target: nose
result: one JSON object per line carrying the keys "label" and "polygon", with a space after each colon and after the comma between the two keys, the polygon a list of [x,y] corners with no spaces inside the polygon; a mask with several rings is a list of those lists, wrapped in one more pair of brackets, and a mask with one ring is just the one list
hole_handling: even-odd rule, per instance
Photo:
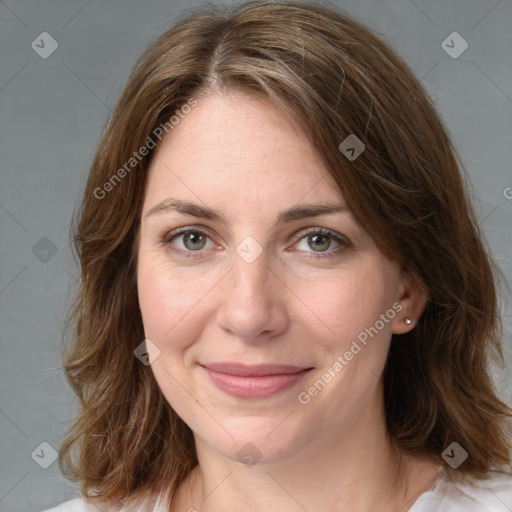
{"label": "nose", "polygon": [[239,256],[235,255],[232,269],[223,281],[220,305],[217,311],[216,321],[222,330],[230,335],[248,343],[255,343],[275,337],[285,331],[289,321],[289,316],[284,303],[284,292],[286,288],[283,282],[269,266],[266,253],[264,252],[254,261],[249,263]]}

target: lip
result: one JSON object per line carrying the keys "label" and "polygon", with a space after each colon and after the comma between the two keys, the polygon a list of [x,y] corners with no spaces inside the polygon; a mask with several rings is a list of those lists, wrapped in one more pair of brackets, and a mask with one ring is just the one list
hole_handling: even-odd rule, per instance
{"label": "lip", "polygon": [[235,363],[210,363],[206,365],[200,365],[218,389],[238,398],[266,398],[275,395],[292,387],[305,377],[313,368],[274,364],[246,365]]}

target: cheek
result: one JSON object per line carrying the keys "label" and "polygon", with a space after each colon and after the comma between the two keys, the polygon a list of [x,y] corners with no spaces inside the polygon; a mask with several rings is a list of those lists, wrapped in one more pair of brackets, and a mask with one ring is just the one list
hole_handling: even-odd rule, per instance
{"label": "cheek", "polygon": [[199,328],[198,318],[206,303],[203,299],[207,290],[211,287],[207,276],[199,277],[191,272],[184,271],[176,272],[162,256],[154,257],[142,254],[140,258],[137,277],[139,301],[143,322],[146,337],[152,340],[164,351],[175,349],[187,344],[193,338],[192,334]]}
{"label": "cheek", "polygon": [[[374,325],[381,315],[391,308],[392,302],[391,286],[388,276],[385,272],[375,272],[370,265],[370,270],[360,271],[339,269],[330,275],[317,279],[297,279],[293,286],[297,296],[310,312],[319,335],[331,352],[346,349],[357,336],[366,329]],[[381,330],[387,335],[392,327],[387,322]]]}

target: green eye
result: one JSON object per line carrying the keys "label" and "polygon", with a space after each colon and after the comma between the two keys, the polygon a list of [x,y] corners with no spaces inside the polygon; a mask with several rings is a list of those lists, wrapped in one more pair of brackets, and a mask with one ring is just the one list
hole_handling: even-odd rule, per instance
{"label": "green eye", "polygon": [[199,252],[207,246],[208,241],[212,243],[209,234],[204,231],[197,228],[192,229],[190,228],[184,228],[174,231],[165,236],[162,240],[162,244],[170,246],[174,246],[176,250],[186,254],[187,253]]}
{"label": "green eye", "polygon": [[318,252],[322,252],[325,250],[329,249],[332,242],[332,237],[327,235],[317,234],[307,236],[307,244],[313,251]]}
{"label": "green eye", "polygon": [[311,254],[310,258],[319,258],[337,256],[343,247],[347,248],[351,246],[350,241],[342,236],[326,228],[310,228],[305,232],[297,233],[298,242],[296,245],[298,250]]}
{"label": "green eye", "polygon": [[189,250],[195,251],[201,249],[205,246],[207,237],[203,234],[199,232],[191,231],[181,235],[179,235],[183,237],[183,245]]}
{"label": "green eye", "polygon": [[[295,245],[298,251],[308,254],[308,258],[322,258],[333,257],[339,254],[343,247],[347,248],[351,247],[351,242],[343,236],[325,228],[311,228],[300,233],[295,236],[297,242]],[[185,227],[174,231],[166,235],[161,241],[165,245],[176,252],[180,252],[188,257],[193,257],[195,252],[198,257],[203,250],[211,248],[214,244],[209,233],[198,228]]]}

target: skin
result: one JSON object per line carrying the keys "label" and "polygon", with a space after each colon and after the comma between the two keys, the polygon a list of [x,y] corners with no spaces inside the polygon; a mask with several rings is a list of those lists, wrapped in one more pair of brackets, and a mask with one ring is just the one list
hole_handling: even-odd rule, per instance
{"label": "skin", "polygon": [[[298,511],[327,510],[335,511],[408,510],[420,493],[429,487],[440,466],[405,455],[400,459],[393,448],[385,424],[382,375],[392,333],[400,334],[412,329],[425,306],[425,294],[396,263],[386,258],[350,212],[337,212],[275,224],[279,212],[301,204],[345,204],[342,194],[297,123],[281,115],[268,101],[225,92],[198,97],[198,104],[169,134],[157,149],[150,167],[140,230],[137,276],[140,307],[146,336],[160,352],[150,367],[167,401],[194,432],[199,464],[178,490],[172,510]],[[296,386],[268,398],[238,399],[218,389],[198,364],[228,361],[250,364],[277,363],[315,368]],[[398,301],[402,308],[307,405],[299,402],[297,395],[312,386],[364,329],[371,326]],[[223,216],[222,222],[169,210],[147,216],[149,210],[169,197],[213,208]],[[250,264],[235,250],[250,235],[263,250]],[[346,246],[329,236],[317,238],[319,248],[304,231],[308,228],[328,228],[350,243]],[[186,240],[182,232],[174,237],[172,232],[182,227],[205,229],[207,237]],[[256,465],[242,463],[236,453],[244,447],[261,457]],[[400,460],[406,480],[396,479]],[[413,319],[412,325],[405,324],[405,316]]]}

